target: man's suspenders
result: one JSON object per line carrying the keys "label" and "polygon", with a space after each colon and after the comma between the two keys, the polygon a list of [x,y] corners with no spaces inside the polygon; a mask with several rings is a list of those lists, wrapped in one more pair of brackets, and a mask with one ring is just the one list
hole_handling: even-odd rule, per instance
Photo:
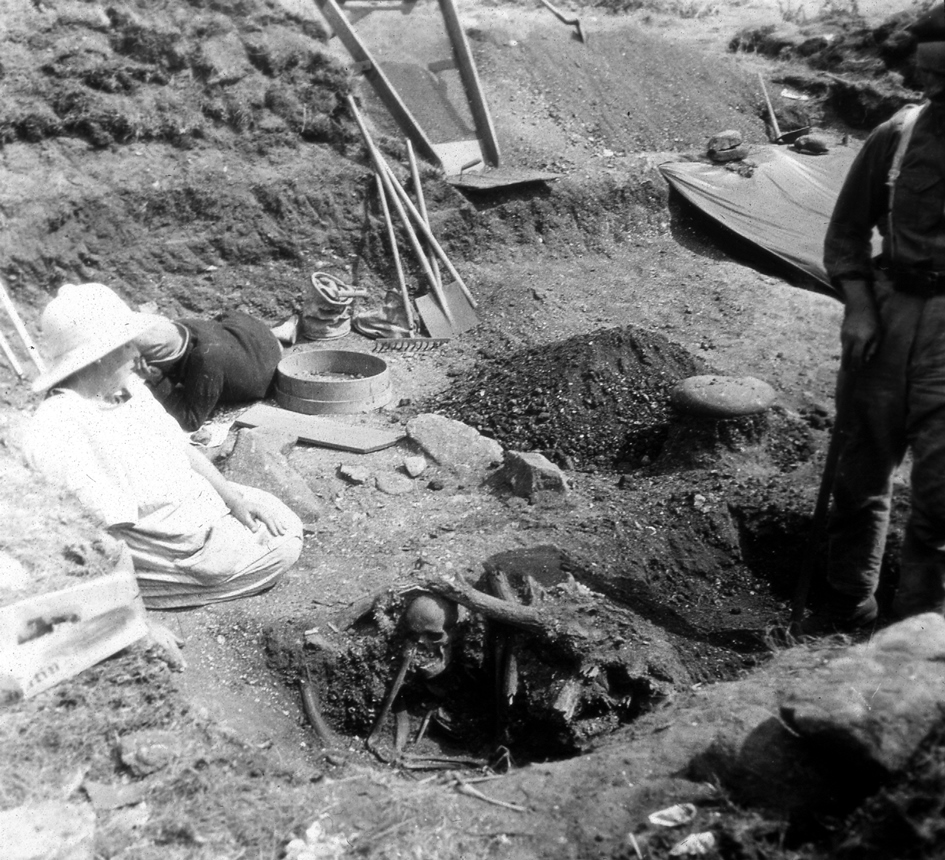
{"label": "man's suspenders", "polygon": [[928,103],[920,105],[906,105],[902,111],[902,123],[899,141],[893,157],[887,177],[888,198],[887,233],[890,252],[890,265],[896,260],[895,235],[893,226],[893,208],[896,184],[900,175],[902,163],[912,137],[916,122]]}

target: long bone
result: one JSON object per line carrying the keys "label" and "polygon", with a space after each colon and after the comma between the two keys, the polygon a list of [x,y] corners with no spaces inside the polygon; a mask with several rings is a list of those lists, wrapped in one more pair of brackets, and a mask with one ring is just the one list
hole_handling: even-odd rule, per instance
{"label": "long bone", "polygon": [[392,706],[403,685],[408,671],[414,659],[416,651],[416,644],[408,643],[404,650],[402,660],[397,674],[389,690],[375,725],[365,743],[366,747],[374,754],[380,756],[376,746],[377,741],[389,714]]}

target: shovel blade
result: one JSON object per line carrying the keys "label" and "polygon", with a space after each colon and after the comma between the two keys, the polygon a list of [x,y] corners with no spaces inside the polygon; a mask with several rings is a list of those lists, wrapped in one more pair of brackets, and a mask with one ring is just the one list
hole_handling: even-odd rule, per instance
{"label": "shovel blade", "polygon": [[479,322],[478,315],[457,282],[453,282],[442,286],[446,306],[453,318],[452,325],[433,293],[418,297],[415,301],[418,313],[431,338],[448,338],[474,328]]}

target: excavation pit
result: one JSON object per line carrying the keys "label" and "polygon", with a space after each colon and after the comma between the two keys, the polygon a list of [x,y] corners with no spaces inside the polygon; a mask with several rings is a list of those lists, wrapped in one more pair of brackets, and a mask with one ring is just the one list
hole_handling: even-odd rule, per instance
{"label": "excavation pit", "polygon": [[[482,577],[456,594],[442,591],[436,582],[386,590],[367,596],[305,634],[301,649],[298,634],[289,629],[270,630],[267,645],[271,663],[290,685],[302,677],[315,687],[327,723],[353,743],[367,737],[367,749],[380,760],[413,769],[435,768],[434,760],[455,762],[456,766],[492,766],[504,749],[516,765],[534,761],[556,760],[583,754],[594,741],[635,720],[702,677],[692,669],[693,650],[680,646],[681,640],[696,637],[696,661],[713,649],[745,659],[764,659],[768,651],[760,636],[703,634],[696,630],[667,630],[667,618],[651,618],[640,593],[625,601],[615,590],[605,594],[598,574],[552,544],[497,553],[484,561]],[[433,592],[457,598],[458,620],[426,630],[421,643],[411,631],[410,608]],[[430,675],[431,654],[449,633],[445,668]],[[508,617],[494,607],[498,604],[515,607]],[[400,675],[403,687],[391,689]]]}

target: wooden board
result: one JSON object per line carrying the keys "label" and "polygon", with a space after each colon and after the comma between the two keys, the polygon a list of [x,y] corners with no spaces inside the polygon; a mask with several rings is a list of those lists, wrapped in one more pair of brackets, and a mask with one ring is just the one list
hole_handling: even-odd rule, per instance
{"label": "wooden board", "polygon": [[126,553],[114,572],[63,590],[29,597],[0,609],[0,703],[31,697],[73,676],[134,643],[148,633],[144,607],[139,592],[130,555]]}
{"label": "wooden board", "polygon": [[300,441],[323,447],[357,453],[369,453],[390,447],[405,438],[405,434],[349,425],[316,416],[298,413],[263,404],[257,404],[236,418],[235,425],[249,427],[262,427],[287,431],[298,437]]}
{"label": "wooden board", "polygon": [[492,189],[536,182],[555,181],[563,176],[558,174],[527,169],[520,169],[507,167],[492,169],[487,169],[482,172],[474,172],[470,171],[457,175],[446,176],[446,181],[457,188],[477,191],[487,191]]}

